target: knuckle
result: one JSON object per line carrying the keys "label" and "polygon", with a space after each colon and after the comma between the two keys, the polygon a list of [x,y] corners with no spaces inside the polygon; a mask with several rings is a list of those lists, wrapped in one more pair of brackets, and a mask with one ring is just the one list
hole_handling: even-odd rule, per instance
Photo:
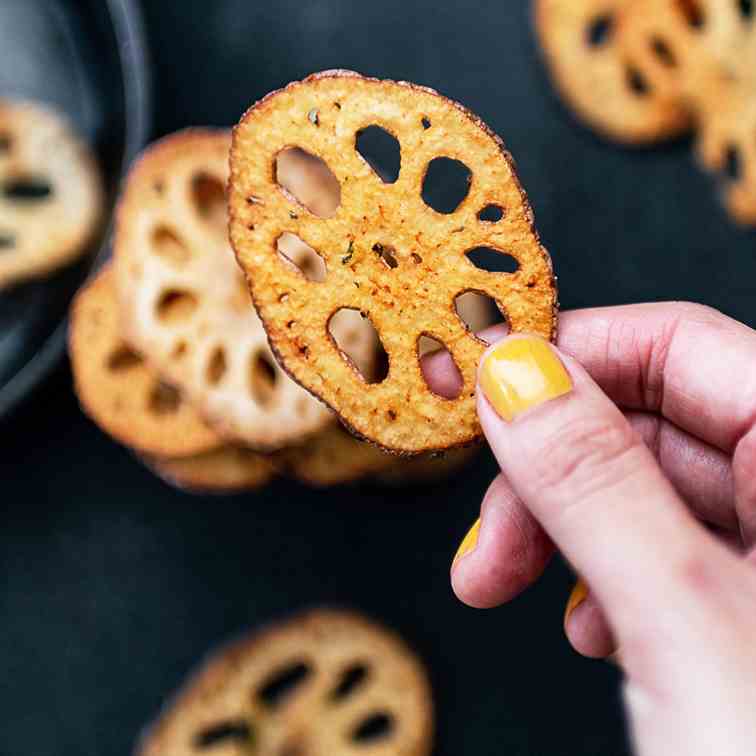
{"label": "knuckle", "polygon": [[595,492],[612,486],[631,472],[631,466],[624,463],[624,459],[629,453],[642,447],[642,441],[620,414],[616,417],[604,418],[587,417],[572,421],[552,435],[536,462],[539,485],[542,492],[563,495],[568,493],[571,500],[579,500]]}

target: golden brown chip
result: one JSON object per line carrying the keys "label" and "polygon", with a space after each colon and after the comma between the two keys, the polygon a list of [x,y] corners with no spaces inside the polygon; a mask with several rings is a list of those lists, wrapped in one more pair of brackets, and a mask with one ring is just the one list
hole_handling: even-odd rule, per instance
{"label": "golden brown chip", "polygon": [[691,126],[690,111],[682,95],[681,72],[696,51],[696,28],[684,11],[688,0],[535,0],[535,26],[554,82],[562,95],[580,117],[604,135],[622,142],[633,143],[652,142],[678,135]]}
{"label": "golden brown chip", "polygon": [[89,149],[73,132],[70,125],[62,115],[42,105],[0,99],[0,289],[19,282],[44,275],[71,262],[85,250],[100,225],[103,208],[103,190],[97,166]]}
{"label": "golden brown chip", "polygon": [[104,430],[118,441],[144,454],[163,456],[181,456],[198,454],[219,447],[223,442],[202,420],[195,410],[181,398],[178,392],[160,381],[156,375],[133,350],[124,343],[120,332],[113,271],[107,266],[79,293],[72,308],[69,335],[69,348],[76,392],[84,410]]}
{"label": "golden brown chip", "polygon": [[196,456],[170,459],[164,458],[144,459],[145,464],[169,484],[192,493],[232,493],[260,488],[266,484],[274,477],[276,469],[272,459],[257,452],[236,446],[228,445]]}
{"label": "golden brown chip", "polygon": [[[146,151],[129,175],[119,207],[114,247],[118,289],[125,338],[139,350],[162,377],[175,384],[224,437],[255,448],[271,450],[299,441],[331,422],[330,412],[292,380],[279,367],[270,350],[266,335],[252,304],[242,275],[227,241],[225,190],[228,172],[229,132],[197,129],[170,135]],[[316,276],[318,258],[304,243],[290,235],[280,241],[280,255],[287,265],[311,266]],[[370,330],[358,317],[342,327],[342,336],[366,357],[372,354],[373,346]]]}
{"label": "golden brown chip", "polygon": [[426,756],[431,751],[433,732],[433,707],[430,687],[421,663],[396,634],[354,613],[321,609],[304,613],[215,652],[179,693],[144,736],[136,752],[140,756],[193,756],[204,751],[225,756],[252,754],[259,756],[353,756],[369,753],[373,756]]}
{"label": "golden brown chip", "polygon": [[[470,334],[454,309],[456,296],[476,290],[494,299],[514,331],[530,331],[552,338],[556,319],[556,290],[550,260],[534,229],[532,213],[501,141],[478,119],[461,106],[428,89],[410,84],[364,78],[352,72],[332,71],[315,75],[269,95],[249,110],[234,131],[229,202],[231,240],[249,281],[253,299],[281,364],[301,384],[328,403],[356,433],[388,449],[407,454],[468,444],[481,434],[474,407],[475,371],[486,345]],[[278,153],[294,146],[324,161],[340,184],[340,204],[331,218],[316,215],[277,184],[275,166]],[[344,308],[361,312],[376,328],[389,359],[388,375],[380,382],[368,382],[343,354],[328,332],[329,319]],[[464,383],[460,396],[452,400],[434,394],[424,381],[418,358],[418,339],[427,335],[451,351]],[[463,199],[451,213],[437,212],[423,200],[429,163],[437,160],[462,162],[472,176]],[[400,141],[401,170],[395,183],[386,183],[354,147],[358,133],[375,124]],[[295,233],[322,257],[327,269],[325,281],[312,281],[277,256],[276,242],[285,233]],[[479,268],[474,260],[483,247],[494,256],[500,269],[513,265],[517,272],[494,272]],[[491,206],[500,212],[496,221],[483,220]]]}

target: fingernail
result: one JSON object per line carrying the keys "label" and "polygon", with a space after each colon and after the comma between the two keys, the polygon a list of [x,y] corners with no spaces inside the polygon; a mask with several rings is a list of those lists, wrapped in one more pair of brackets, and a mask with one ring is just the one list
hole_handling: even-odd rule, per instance
{"label": "fingernail", "polygon": [[464,556],[472,551],[477,545],[480,527],[480,519],[478,519],[470,529],[462,541],[455,556],[453,564],[455,563]]}
{"label": "fingernail", "polygon": [[588,590],[586,585],[582,579],[579,579],[571,593],[565,610],[564,619],[565,625],[574,610],[585,600],[588,594]]}
{"label": "fingernail", "polygon": [[506,340],[492,350],[484,360],[480,373],[480,384],[486,397],[502,419],[509,422],[526,410],[568,393],[572,390],[572,382],[564,366],[545,340],[532,336],[519,336]]}

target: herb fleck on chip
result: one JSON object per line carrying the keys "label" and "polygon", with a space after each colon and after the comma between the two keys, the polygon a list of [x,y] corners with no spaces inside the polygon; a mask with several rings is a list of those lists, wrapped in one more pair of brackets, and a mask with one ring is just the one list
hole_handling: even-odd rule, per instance
{"label": "herb fleck on chip", "polygon": [[318,109],[314,108],[308,112],[308,119],[314,126],[319,126],[319,116]]}
{"label": "herb fleck on chip", "polygon": [[353,256],[353,240],[350,240],[348,248],[346,255],[342,257],[341,261],[344,265],[348,264],[351,260]]}

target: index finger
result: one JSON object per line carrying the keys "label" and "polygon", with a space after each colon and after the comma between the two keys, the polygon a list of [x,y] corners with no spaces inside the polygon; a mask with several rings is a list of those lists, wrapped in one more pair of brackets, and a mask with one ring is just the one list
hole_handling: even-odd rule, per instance
{"label": "index finger", "polygon": [[577,359],[610,398],[624,408],[658,412],[676,425],[729,454],[753,425],[756,413],[756,331],[708,307],[687,303],[658,303],[582,310],[564,313],[560,318],[558,344],[561,350]]}

